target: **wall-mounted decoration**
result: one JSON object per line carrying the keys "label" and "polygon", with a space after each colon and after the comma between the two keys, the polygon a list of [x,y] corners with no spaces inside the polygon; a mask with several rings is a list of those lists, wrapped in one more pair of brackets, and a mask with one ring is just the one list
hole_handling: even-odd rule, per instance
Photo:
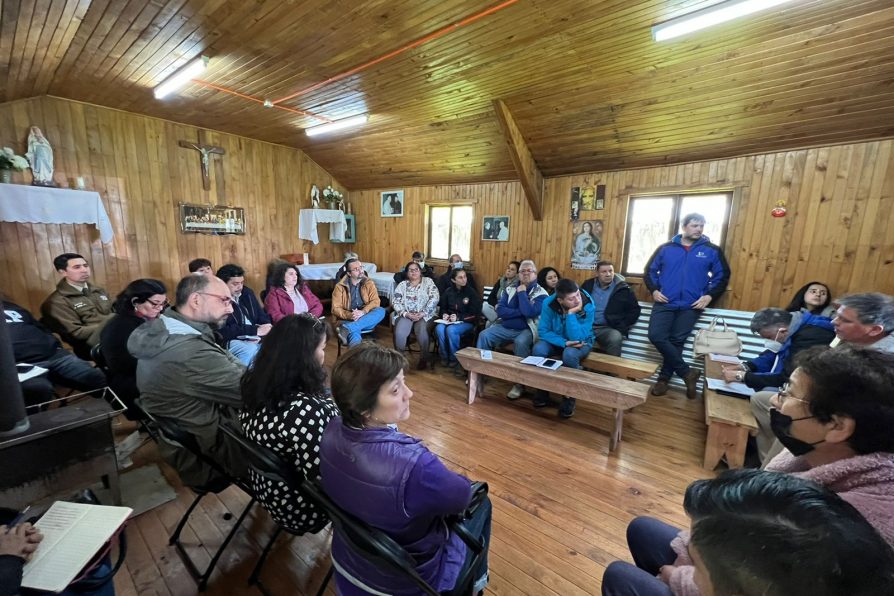
{"label": "wall-mounted decoration", "polygon": [[594,210],[595,191],[593,187],[587,187],[581,188],[581,211],[590,211]]}
{"label": "wall-mounted decoration", "polygon": [[589,220],[572,223],[572,234],[573,242],[571,258],[571,269],[595,270],[596,264],[600,259],[603,224],[603,220]]}
{"label": "wall-mounted decoration", "polygon": [[482,240],[497,241],[508,241],[510,232],[510,216],[483,216],[482,236]]}
{"label": "wall-mounted decoration", "polygon": [[179,210],[181,229],[182,233],[200,233],[216,235],[231,234],[244,235],[246,230],[243,208],[226,206],[210,206],[180,203]]}
{"label": "wall-mounted decoration", "polygon": [[597,185],[596,188],[595,202],[594,206],[595,210],[603,210],[605,205],[606,185]]}
{"label": "wall-mounted decoration", "polygon": [[403,217],[404,211],[404,190],[390,190],[381,192],[381,217]]}
{"label": "wall-mounted decoration", "polygon": [[778,218],[785,217],[787,212],[786,207],[786,201],[782,199],[776,202],[776,206],[771,210],[771,217]]}
{"label": "wall-mounted decoration", "polygon": [[345,215],[346,226],[343,240],[340,240],[333,236],[332,229],[335,226],[330,226],[330,242],[335,243],[356,243],[356,238],[355,215]]}
{"label": "wall-mounted decoration", "polygon": [[570,210],[570,217],[571,221],[578,221],[581,209],[580,191],[580,187],[572,187],[571,191]]}

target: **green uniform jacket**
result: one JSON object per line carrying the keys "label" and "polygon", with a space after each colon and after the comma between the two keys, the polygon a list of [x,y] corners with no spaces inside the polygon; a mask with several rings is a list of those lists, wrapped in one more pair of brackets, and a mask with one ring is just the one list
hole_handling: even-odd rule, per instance
{"label": "green uniform jacket", "polygon": [[101,328],[112,316],[112,302],[105,290],[87,282],[88,293],[86,295],[80,292],[63,278],[57,285],[56,290],[41,304],[41,312],[45,322],[52,331],[60,334],[65,341],[71,344],[85,343],[91,348],[99,342]]}

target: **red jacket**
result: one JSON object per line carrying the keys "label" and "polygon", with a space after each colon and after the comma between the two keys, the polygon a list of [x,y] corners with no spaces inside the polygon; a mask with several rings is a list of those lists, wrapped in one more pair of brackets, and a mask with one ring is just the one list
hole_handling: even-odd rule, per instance
{"label": "red jacket", "polygon": [[[265,298],[265,309],[270,316],[274,324],[286,316],[294,313],[294,304],[291,298],[283,288],[279,287],[272,287]],[[320,301],[305,284],[300,289],[300,293],[307,303],[309,312],[315,316],[320,317],[323,313],[323,307]]]}

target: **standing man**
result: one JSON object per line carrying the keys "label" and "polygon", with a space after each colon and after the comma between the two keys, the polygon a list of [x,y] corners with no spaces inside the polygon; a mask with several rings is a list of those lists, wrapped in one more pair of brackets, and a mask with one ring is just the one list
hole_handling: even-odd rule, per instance
{"label": "standing man", "polygon": [[[537,336],[537,329],[544,301],[548,295],[545,289],[538,285],[536,264],[531,260],[523,260],[518,271],[518,281],[512,285],[508,286],[499,301],[496,310],[501,322],[484,330],[479,336],[477,343],[479,349],[490,350],[513,341],[515,355],[524,358],[531,355],[532,348]],[[514,400],[523,396],[524,388],[521,384],[515,384],[507,395],[507,399]]]}
{"label": "standing man", "polygon": [[272,327],[270,316],[265,312],[251,288],[244,285],[244,269],[234,264],[227,264],[219,268],[216,275],[227,285],[233,304],[233,312],[229,314],[224,324],[219,331],[228,350],[238,358],[242,364],[248,367],[260,348],[259,338],[264,337]]}
{"label": "standing man", "polygon": [[112,316],[112,302],[104,289],[89,283],[91,273],[89,263],[78,253],[65,253],[56,257],[53,262],[54,267],[61,278],[54,292],[50,294],[41,306],[41,313],[50,330],[59,333],[63,340],[70,344],[79,357],[90,360],[90,349],[99,343],[101,329]]}
{"label": "standing man", "polygon": [[331,310],[336,321],[339,338],[344,345],[353,346],[360,342],[362,333],[373,329],[383,320],[386,313],[384,308],[380,307],[381,302],[374,282],[365,274],[362,263],[357,259],[347,259],[345,265],[347,274],[336,284],[332,295]]}
{"label": "standing man", "polygon": [[711,243],[708,237],[703,234],[706,219],[698,213],[690,213],[683,218],[682,233],[657,248],[647,263],[644,282],[652,294],[654,304],[649,324],[649,339],[664,358],[656,383],[650,393],[659,397],[667,392],[668,382],[674,373],[678,374],[686,384],[686,394],[689,399],[696,398],[696,386],[700,373],[689,366],[682,356],[684,345],[702,311],[713,301],[721,297],[728,285],[730,270],[721,248]]}
{"label": "standing man", "polygon": [[606,354],[621,357],[623,339],[628,336],[629,330],[637,321],[641,313],[641,308],[633,291],[622,276],[614,272],[613,264],[608,261],[598,261],[596,268],[596,277],[584,282],[581,289],[592,297],[594,308],[594,316],[593,329],[595,341]]}

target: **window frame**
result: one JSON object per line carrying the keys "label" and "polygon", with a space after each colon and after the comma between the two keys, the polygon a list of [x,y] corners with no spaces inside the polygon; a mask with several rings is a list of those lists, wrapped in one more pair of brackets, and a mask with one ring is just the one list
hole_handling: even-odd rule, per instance
{"label": "window frame", "polygon": [[721,243],[717,245],[726,253],[725,245],[727,241],[730,224],[738,189],[726,187],[717,189],[684,190],[647,192],[628,195],[627,208],[625,223],[625,234],[621,258],[621,269],[620,274],[625,277],[644,278],[648,272],[634,273],[628,271],[628,265],[633,215],[633,205],[636,200],[645,199],[669,198],[673,200],[673,207],[667,228],[672,231],[665,242],[670,241],[679,231],[678,223],[682,215],[682,205],[684,198],[693,196],[719,194],[726,195],[727,207],[726,216],[721,225]]}
{"label": "window frame", "polygon": [[[469,242],[469,254],[464,262],[471,266],[473,262],[472,254],[474,242],[475,218],[475,202],[471,201],[463,201],[461,202],[434,202],[425,204],[425,216],[424,220],[425,230],[425,242],[426,260],[439,265],[446,265],[449,260],[449,255],[454,254],[452,243],[453,221],[455,207],[468,207],[472,209],[472,213]],[[450,208],[450,219],[448,229],[448,256],[445,258],[435,257],[431,255],[432,238],[431,214],[433,208]]]}

